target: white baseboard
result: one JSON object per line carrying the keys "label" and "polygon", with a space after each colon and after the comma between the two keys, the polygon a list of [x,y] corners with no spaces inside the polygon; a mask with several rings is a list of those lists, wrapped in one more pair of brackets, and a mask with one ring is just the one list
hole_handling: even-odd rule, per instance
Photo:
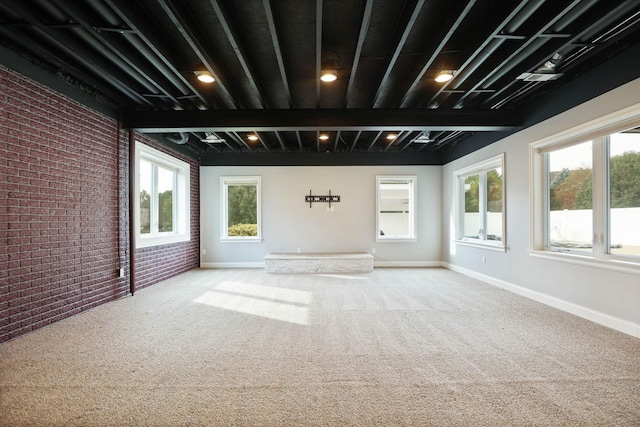
{"label": "white baseboard", "polygon": [[442,263],[439,261],[374,261],[374,268],[413,268],[436,267],[441,267]]}
{"label": "white baseboard", "polygon": [[[389,261],[375,262],[374,260],[374,267],[385,268],[411,268],[434,267],[441,267],[443,264],[439,261]],[[200,268],[206,269],[207,268],[264,268],[264,262],[204,262],[200,264]]]}
{"label": "white baseboard", "polygon": [[211,262],[207,263],[201,263],[199,267],[204,269],[208,268],[228,268],[232,269],[255,268],[264,268],[264,262]]}
{"label": "white baseboard", "polygon": [[640,324],[633,323],[601,312],[532,290],[461,267],[451,264],[443,262],[442,266],[451,270],[479,280],[489,284],[525,297],[552,307],[591,321],[635,337],[640,338]]}

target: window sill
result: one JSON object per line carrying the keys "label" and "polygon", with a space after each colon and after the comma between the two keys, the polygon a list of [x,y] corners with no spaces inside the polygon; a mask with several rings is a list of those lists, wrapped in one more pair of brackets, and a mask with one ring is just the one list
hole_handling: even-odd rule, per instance
{"label": "window sill", "polygon": [[388,238],[376,238],[376,242],[382,242],[380,243],[387,242],[394,242],[399,243],[397,242],[406,243],[416,242],[419,240],[416,238],[410,238],[394,237],[390,237]]}
{"label": "window sill", "polygon": [[640,263],[611,259],[598,258],[590,255],[586,255],[571,253],[550,251],[532,250],[529,255],[536,258],[563,262],[590,267],[638,275],[640,275]]}
{"label": "window sill", "polygon": [[464,240],[453,240],[456,245],[473,247],[485,249],[500,252],[506,252],[506,246],[499,244],[494,244]]}
{"label": "window sill", "polygon": [[264,240],[263,239],[259,237],[255,237],[257,238],[234,238],[236,239],[230,238],[226,238],[220,239],[221,244],[222,243],[260,243]]}
{"label": "window sill", "polygon": [[162,236],[150,237],[144,237],[138,236],[136,243],[136,248],[142,248],[170,244],[190,241],[190,235],[186,234],[179,234],[175,235]]}

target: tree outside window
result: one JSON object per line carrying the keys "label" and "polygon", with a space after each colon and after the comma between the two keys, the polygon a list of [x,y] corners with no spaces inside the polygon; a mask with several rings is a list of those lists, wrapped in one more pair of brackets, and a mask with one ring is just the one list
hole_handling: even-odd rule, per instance
{"label": "tree outside window", "polygon": [[158,232],[172,232],[174,228],[174,188],[176,177],[176,173],[173,171],[162,167],[158,167],[158,194]]}
{"label": "tree outside window", "polygon": [[549,167],[548,177],[549,185],[549,245],[558,248],[590,249],[592,245],[593,204],[592,195],[592,156],[593,144],[591,140],[583,143],[552,151],[547,154],[547,160]]}
{"label": "tree outside window", "polygon": [[221,177],[221,183],[222,205],[223,209],[222,216],[222,231],[221,235],[223,240],[259,240],[261,235],[260,224],[260,177]]}
{"label": "tree outside window", "polygon": [[228,205],[228,219],[227,224],[229,236],[257,236],[257,189],[255,185],[229,185],[227,189]]}
{"label": "tree outside window", "polygon": [[640,134],[637,128],[629,132],[616,133],[610,136],[608,149],[609,173],[609,210],[609,252],[614,255],[631,256],[640,256]]}

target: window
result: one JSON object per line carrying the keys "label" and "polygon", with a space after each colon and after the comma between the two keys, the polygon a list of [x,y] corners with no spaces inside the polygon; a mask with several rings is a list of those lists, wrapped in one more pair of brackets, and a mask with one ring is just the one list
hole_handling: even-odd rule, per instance
{"label": "window", "polygon": [[505,248],[505,205],[504,154],[495,157],[454,172],[455,178],[453,182],[457,182],[457,217],[456,240],[460,242]]}
{"label": "window", "polygon": [[417,178],[414,176],[377,176],[376,181],[377,195],[376,238],[378,241],[401,240],[416,240],[416,205],[415,201],[416,185]]}
{"label": "window", "polygon": [[619,132],[558,148],[550,147],[543,151],[544,178],[546,194],[545,207],[547,217],[545,231],[545,247],[550,250],[601,255],[614,255],[640,257],[640,128],[629,131]]}
{"label": "window", "polygon": [[592,140],[565,148],[559,149],[546,154],[545,162],[547,171],[545,177],[547,192],[546,203],[548,207],[547,236],[548,247],[557,248],[591,249],[592,243],[593,208],[592,197]]}
{"label": "window", "polygon": [[190,209],[189,196],[189,165],[166,154],[140,143],[136,143],[136,159],[135,190],[137,195],[135,210],[136,214],[134,219],[138,233],[136,239],[136,247],[144,247],[190,240],[190,234],[189,213]]}
{"label": "window", "polygon": [[[636,267],[635,263],[640,263],[640,129],[636,118],[607,125],[603,118],[600,130],[593,124],[586,124],[584,130],[578,129],[567,131],[565,138],[551,138],[531,145],[532,171],[532,196],[533,214],[532,247],[535,255],[542,255],[544,250],[550,255],[563,253],[584,257],[576,259],[585,262],[607,262],[611,268]],[[635,123],[636,128],[616,130],[625,124]],[[564,258],[572,261],[577,258]]]}
{"label": "window", "polygon": [[240,176],[236,177],[221,177],[221,194],[222,198],[221,202],[222,210],[221,239],[228,241],[260,241],[262,236],[261,229],[261,211],[260,207],[261,199],[261,178],[258,176],[251,176],[245,177]]}

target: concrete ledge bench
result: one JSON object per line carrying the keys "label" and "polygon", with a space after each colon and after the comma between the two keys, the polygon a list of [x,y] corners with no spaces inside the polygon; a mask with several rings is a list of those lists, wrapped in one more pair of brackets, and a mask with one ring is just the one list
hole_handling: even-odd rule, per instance
{"label": "concrete ledge bench", "polygon": [[270,253],[264,257],[265,272],[270,273],[365,273],[373,271],[373,256],[367,253]]}

